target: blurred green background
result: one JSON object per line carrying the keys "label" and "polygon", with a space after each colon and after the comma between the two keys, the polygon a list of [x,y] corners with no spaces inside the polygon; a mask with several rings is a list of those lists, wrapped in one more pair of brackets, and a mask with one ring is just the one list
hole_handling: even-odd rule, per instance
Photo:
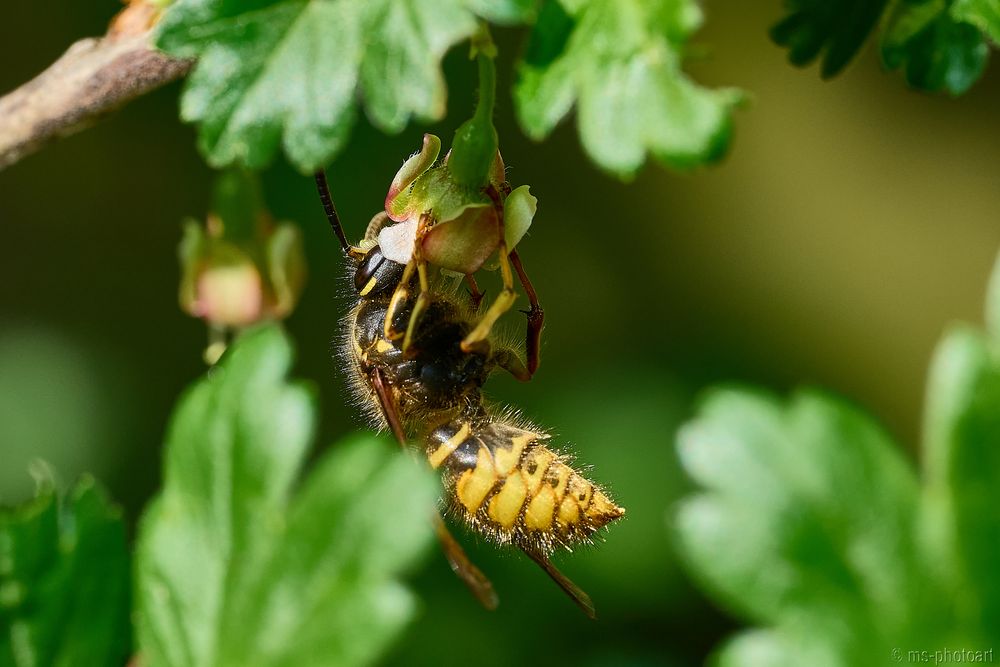
{"label": "blurred green background", "polygon": [[[695,592],[675,563],[667,533],[670,507],[687,488],[674,458],[673,433],[700,389],[713,381],[734,379],[779,388],[813,383],[846,395],[873,412],[912,453],[918,436],[924,376],[931,348],[948,322],[978,319],[985,282],[1000,243],[1000,131],[1000,77],[995,66],[971,92],[957,101],[910,92],[896,75],[883,74],[872,48],[833,83],[789,66],[766,32],[780,14],[779,3],[720,1],[706,2],[707,24],[688,70],[702,83],[740,86],[752,93],[752,104],[737,116],[733,149],[721,166],[681,176],[651,166],[627,185],[597,171],[582,154],[571,124],[540,146],[520,136],[507,93],[500,96],[497,124],[512,184],[530,183],[540,211],[521,253],[548,312],[541,372],[527,386],[497,376],[488,389],[558,435],[630,511],[608,534],[605,544],[564,557],[559,564],[595,598],[602,621],[590,624],[527,559],[466,540],[499,589],[503,605],[491,616],[480,610],[438,557],[413,579],[426,605],[421,619],[387,660],[387,664],[478,664],[695,665],[733,624]],[[193,130],[177,121],[177,84],[138,101],[92,130],[52,146],[0,175],[0,499],[13,502],[31,492],[28,463],[38,457],[51,461],[66,481],[87,470],[105,482],[133,522],[158,484],[162,431],[178,393],[203,371],[204,326],[178,310],[176,249],[182,217],[205,214],[213,175],[195,151]],[[330,349],[345,305],[340,255],[325,223],[311,181],[279,162],[263,175],[268,204],[277,217],[298,221],[304,230],[311,276],[301,304],[287,324],[300,349],[297,373],[320,386],[323,418],[321,444],[363,426],[346,402],[346,385]],[[472,69],[457,48],[445,63],[451,90],[448,121],[387,138],[362,122],[344,154],[328,169],[338,208],[358,238],[403,158],[418,148],[424,128],[447,138],[471,107]],[[0,25],[0,90],[12,89],[46,67],[75,39],[100,33],[119,5],[113,0],[79,3],[14,0]],[[500,30],[502,87],[509,90],[511,58],[524,34]]]}

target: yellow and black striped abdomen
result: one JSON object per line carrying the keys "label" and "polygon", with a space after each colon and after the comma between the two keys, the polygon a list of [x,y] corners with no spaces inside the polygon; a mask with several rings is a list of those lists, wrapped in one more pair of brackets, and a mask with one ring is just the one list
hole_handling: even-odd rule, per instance
{"label": "yellow and black striped abdomen", "polygon": [[427,455],[432,466],[442,472],[452,511],[460,515],[477,531],[501,543],[512,543],[528,551],[547,554],[560,545],[568,547],[577,542],[586,541],[600,528],[624,514],[624,509],[616,505],[601,489],[578,473],[557,454],[542,444],[549,436],[501,422],[457,420],[433,430],[427,441]]}

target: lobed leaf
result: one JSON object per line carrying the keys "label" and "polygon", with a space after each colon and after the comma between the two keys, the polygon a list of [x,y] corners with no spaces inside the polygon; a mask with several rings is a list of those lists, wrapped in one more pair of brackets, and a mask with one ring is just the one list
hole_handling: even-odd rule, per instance
{"label": "lobed leaf", "polygon": [[923,447],[924,484],[921,490],[886,438],[862,414],[814,394],[800,394],[786,407],[769,396],[731,390],[714,392],[679,439],[682,463],[706,491],[684,503],[677,517],[680,544],[692,570],[719,599],[764,627],[736,636],[718,651],[714,663],[726,667],[802,664],[840,666],[902,660],[916,650],[940,657],[943,647],[959,646],[981,661],[1000,638],[1000,473],[1000,264],[998,260],[987,299],[987,333],[960,326],[947,335],[936,351],[928,385]]}
{"label": "lobed leaf", "polygon": [[64,501],[59,498],[50,482],[41,482],[37,498],[19,507],[0,509],[0,664],[16,667],[124,664],[130,646],[129,610],[129,568],[124,526],[119,511],[113,507],[92,479],[84,478]]}
{"label": "lobed leaf", "polygon": [[891,69],[902,69],[908,85],[928,91],[944,91],[956,96],[965,92],[982,76],[989,54],[989,47],[983,35],[977,27],[959,18],[949,11],[950,3],[946,0],[925,0],[918,3],[898,2],[887,18],[887,26],[882,38],[881,51],[884,64]]}
{"label": "lobed leaf", "polygon": [[789,61],[795,65],[804,67],[822,55],[821,75],[825,78],[831,78],[840,72],[855,56],[871,33],[885,9],[889,0],[785,0],[788,15],[771,28],[771,37],[776,43],[789,49]]}
{"label": "lobed leaf", "polygon": [[992,646],[1000,637],[1000,580],[995,567],[1000,560],[1000,351],[996,342],[969,328],[960,328],[951,332],[939,346],[932,367],[928,388],[924,448],[929,531],[940,540],[937,556],[938,572],[949,581],[956,614],[964,627],[973,628],[984,647]]}
{"label": "lobed leaf", "polygon": [[199,146],[210,164],[217,167],[237,162],[256,169],[268,163],[281,145],[296,168],[308,174],[330,162],[346,143],[356,118],[359,96],[372,123],[387,132],[398,132],[413,118],[439,120],[445,112],[445,85],[439,64],[446,50],[475,31],[477,12],[497,20],[520,21],[532,16],[535,4],[526,0],[506,0],[496,3],[479,0],[267,0],[178,0],[169,7],[158,28],[156,46],[177,57],[198,57],[198,62],[185,87],[181,104],[182,119],[199,124]]}
{"label": "lobed leaf", "polygon": [[295,486],[314,426],[314,406],[309,391],[284,379],[291,362],[291,347],[279,328],[271,326],[246,335],[236,343],[216,369],[184,396],[172,421],[167,441],[164,488],[143,519],[137,558],[140,651],[149,667],[176,665],[186,667],[348,665],[367,664],[378,656],[415,613],[415,599],[395,578],[423,552],[430,536],[436,484],[410,461],[367,436],[342,445],[322,457],[296,491]]}
{"label": "lobed leaf", "polygon": [[994,45],[1000,45],[1000,0],[954,0],[951,10],[951,14],[955,19],[975,26],[986,35],[987,35]]}
{"label": "lobed leaf", "polygon": [[724,152],[730,135],[732,110],[742,97],[735,89],[712,90],[696,85],[680,70],[685,42],[701,23],[701,12],[692,0],[551,0],[543,4],[515,85],[515,104],[520,123],[530,137],[541,140],[576,106],[581,140],[596,164],[624,178],[635,173],[649,154],[672,167],[690,167],[716,159]]}
{"label": "lobed leaf", "polygon": [[859,411],[820,394],[800,391],[787,406],[766,395],[736,390],[719,390],[709,395],[696,418],[678,436],[682,465],[706,491],[683,503],[677,517],[679,545],[690,566],[725,603],[752,620],[779,629],[783,645],[792,640],[813,645],[815,654],[841,655],[850,664],[863,664],[867,651],[880,650],[908,624],[916,565],[912,556],[917,486],[915,477],[882,431]]}

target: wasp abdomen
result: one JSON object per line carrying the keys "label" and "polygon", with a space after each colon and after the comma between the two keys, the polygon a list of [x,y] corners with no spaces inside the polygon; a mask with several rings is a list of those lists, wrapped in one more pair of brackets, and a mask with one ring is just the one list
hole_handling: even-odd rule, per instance
{"label": "wasp abdomen", "polygon": [[624,514],[624,509],[618,506],[599,488],[576,471],[558,455],[543,444],[549,436],[501,422],[478,422],[467,420],[455,420],[433,431],[427,441],[427,455],[432,466],[442,470],[453,509],[475,528],[503,543],[513,543],[525,549],[548,553],[558,544],[566,546],[589,539],[598,529]]}

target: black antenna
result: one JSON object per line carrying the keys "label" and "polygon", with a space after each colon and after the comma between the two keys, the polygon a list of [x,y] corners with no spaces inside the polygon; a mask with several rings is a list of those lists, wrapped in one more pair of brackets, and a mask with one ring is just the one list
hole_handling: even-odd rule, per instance
{"label": "black antenna", "polygon": [[321,202],[331,227],[339,240],[345,255],[350,252],[351,247],[347,240],[344,232],[337,212],[334,206],[325,173],[322,169],[315,173],[315,179]]}

